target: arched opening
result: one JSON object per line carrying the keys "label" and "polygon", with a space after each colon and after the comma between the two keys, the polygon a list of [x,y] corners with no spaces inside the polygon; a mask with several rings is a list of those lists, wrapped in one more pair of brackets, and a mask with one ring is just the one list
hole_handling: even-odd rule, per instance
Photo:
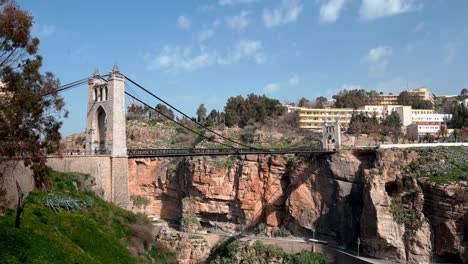
{"label": "arched opening", "polygon": [[396,181],[390,181],[385,183],[385,190],[390,197],[394,197],[401,193],[402,192],[402,188],[401,184]]}
{"label": "arched opening", "polygon": [[103,88],[101,85],[99,92],[100,90],[99,95],[99,101],[103,101]]}
{"label": "arched opening", "polygon": [[97,110],[98,133],[97,134],[98,147],[101,151],[106,149],[106,139],[107,125],[107,121],[106,114],[103,108],[100,106]]}

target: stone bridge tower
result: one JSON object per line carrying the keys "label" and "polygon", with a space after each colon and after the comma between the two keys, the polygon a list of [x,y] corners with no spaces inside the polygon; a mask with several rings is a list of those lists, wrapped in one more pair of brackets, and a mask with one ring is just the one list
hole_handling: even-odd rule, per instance
{"label": "stone bridge tower", "polygon": [[124,77],[120,73],[117,65],[115,65],[109,74],[107,80],[101,77],[98,70],[96,70],[93,77],[88,80],[88,96],[87,125],[86,136],[87,136],[86,147],[89,154],[109,154],[114,157],[124,157],[127,155],[126,140],[126,130],[124,86]]}
{"label": "stone bridge tower", "polygon": [[[101,176],[95,179],[104,190],[104,194],[107,200],[111,201],[121,207],[128,208],[129,204],[128,179],[128,162],[126,142],[126,123],[125,108],[124,85],[124,77],[119,71],[118,66],[114,65],[113,70],[108,74],[107,80],[99,74],[97,69],[92,77],[88,81],[88,94],[87,127],[86,134],[87,140],[86,144],[88,154],[95,155],[89,162],[97,162],[93,170],[94,174]],[[105,164],[109,164],[108,168],[104,170]]]}

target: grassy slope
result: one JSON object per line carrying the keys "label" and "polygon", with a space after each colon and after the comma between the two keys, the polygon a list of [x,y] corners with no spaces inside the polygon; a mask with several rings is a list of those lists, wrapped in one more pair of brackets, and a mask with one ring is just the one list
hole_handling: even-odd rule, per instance
{"label": "grassy slope", "polygon": [[[195,147],[208,148],[221,148],[225,146],[212,142],[206,140],[192,133],[177,125],[170,122],[158,122],[154,120],[149,120],[145,118],[127,120],[127,129],[130,135],[127,143],[130,148],[191,148]],[[226,137],[250,146],[260,148],[285,148],[304,147],[317,146],[317,141],[299,134],[296,130],[281,128],[279,126],[269,127],[264,126],[263,128],[258,130],[253,143],[244,141],[242,135],[248,132],[241,129],[227,128],[222,132],[217,125],[210,128],[215,130],[219,133],[223,133]],[[148,143],[139,142],[138,137],[132,138],[133,132],[139,129],[146,132],[154,137],[154,142]],[[196,126],[191,129],[210,137],[214,134],[205,131],[205,129]],[[218,138],[223,144],[238,146],[227,140]],[[257,141],[259,135],[258,132],[268,139],[263,139],[262,144]],[[280,138],[268,137],[273,134],[280,135]]]}
{"label": "grassy slope", "polygon": [[468,181],[468,147],[437,147],[435,148],[410,148],[405,150],[406,155],[407,154],[414,151],[418,153],[418,158],[403,168],[406,176],[419,178],[420,177],[429,177],[430,180],[437,183],[446,183],[464,181]]}
{"label": "grassy slope", "polygon": [[165,255],[159,252],[152,246],[151,254],[142,253],[138,256],[131,256],[127,248],[139,241],[143,244],[148,242],[150,248],[152,241],[151,233],[143,231],[149,224],[145,218],[124,210],[102,200],[89,192],[79,192],[73,185],[73,180],[78,184],[82,182],[77,174],[65,174],[53,172],[50,178],[55,190],[55,194],[76,197],[92,201],[92,206],[73,212],[64,211],[58,212],[53,211],[43,205],[43,198],[49,194],[45,192],[34,192],[29,195],[25,209],[20,229],[14,228],[15,211],[11,211],[0,217],[0,263],[136,263],[148,263],[155,259],[159,263],[165,261]]}

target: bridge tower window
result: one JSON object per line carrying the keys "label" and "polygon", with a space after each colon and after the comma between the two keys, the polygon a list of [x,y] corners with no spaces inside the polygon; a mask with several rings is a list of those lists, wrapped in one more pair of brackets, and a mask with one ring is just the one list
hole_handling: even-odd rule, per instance
{"label": "bridge tower window", "polygon": [[106,114],[103,108],[101,107],[99,107],[97,111],[97,118],[98,128],[98,132],[97,134],[98,138],[97,140],[99,145],[99,149],[103,150],[104,149],[106,148],[106,141],[107,123],[107,119]]}
{"label": "bridge tower window", "polygon": [[96,103],[97,100],[97,96],[98,98],[97,94],[97,90],[98,89],[94,88],[93,97],[93,99]]}

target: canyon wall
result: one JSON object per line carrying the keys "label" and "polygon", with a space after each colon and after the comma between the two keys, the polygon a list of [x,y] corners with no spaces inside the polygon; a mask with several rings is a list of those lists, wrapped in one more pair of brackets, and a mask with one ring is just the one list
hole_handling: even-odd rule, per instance
{"label": "canyon wall", "polygon": [[[415,263],[436,260],[466,261],[464,223],[468,209],[466,199],[458,197],[461,189],[466,194],[467,182],[449,185],[435,184],[427,180],[402,177],[402,168],[418,156],[414,154],[407,155],[398,150],[358,151],[341,151],[332,155],[327,154],[308,157],[289,155],[249,155],[242,157],[196,157],[184,159],[171,158],[129,159],[129,189],[133,200],[144,198],[148,202],[143,205],[134,203],[134,209],[169,221],[182,222],[190,215],[203,228],[216,228],[229,232],[247,230],[262,222],[273,228],[284,227],[296,235],[311,237],[314,228],[318,237],[355,250],[357,239],[361,238],[364,254],[394,261]],[[404,222],[407,213],[419,224],[416,228]],[[399,210],[403,210],[403,221],[396,220]]]}

